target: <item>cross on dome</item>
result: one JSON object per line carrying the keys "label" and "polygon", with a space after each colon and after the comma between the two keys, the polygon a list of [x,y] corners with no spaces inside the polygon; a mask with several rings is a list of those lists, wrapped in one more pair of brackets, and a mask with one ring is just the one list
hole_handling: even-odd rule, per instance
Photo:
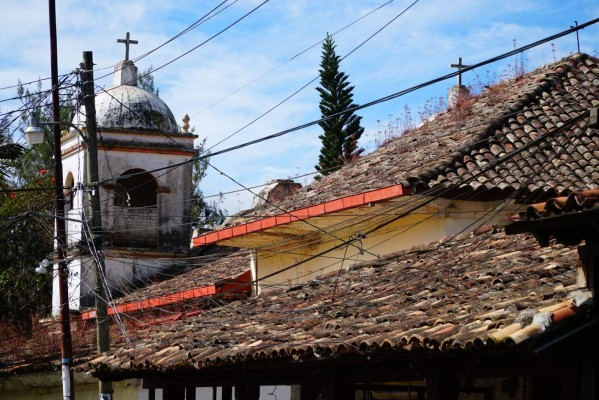
{"label": "cross on dome", "polygon": [[117,43],[124,43],[125,45],[126,50],[125,53],[125,60],[129,60],[129,45],[132,44],[138,44],[138,40],[131,40],[130,37],[130,32],[126,32],[126,38],[124,39],[117,39]]}

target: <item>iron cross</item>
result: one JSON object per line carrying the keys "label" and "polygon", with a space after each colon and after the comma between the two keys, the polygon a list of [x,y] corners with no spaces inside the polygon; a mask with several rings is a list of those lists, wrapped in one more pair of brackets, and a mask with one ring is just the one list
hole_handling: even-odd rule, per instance
{"label": "iron cross", "polygon": [[138,44],[138,41],[136,40],[131,40],[130,37],[130,32],[127,32],[126,34],[126,38],[124,39],[117,39],[117,43],[124,43],[126,48],[125,56],[125,60],[129,60],[129,45],[132,44]]}
{"label": "iron cross", "polygon": [[450,67],[453,68],[457,68],[458,70],[458,85],[461,86],[462,86],[462,81],[461,70],[470,66],[462,64],[462,59],[460,56],[458,59],[458,63],[456,64],[450,64]]}

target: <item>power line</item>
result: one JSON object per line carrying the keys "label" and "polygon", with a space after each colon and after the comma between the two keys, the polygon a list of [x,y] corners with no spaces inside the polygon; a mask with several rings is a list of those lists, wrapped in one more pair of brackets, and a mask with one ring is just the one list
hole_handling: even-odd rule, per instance
{"label": "power line", "polygon": [[[466,183],[474,180],[479,176],[493,168],[510,160],[515,156],[532,147],[543,143],[557,134],[566,130],[588,116],[588,111],[579,114],[554,130],[520,147],[488,164],[476,173],[465,179],[460,179],[452,184],[435,187],[428,190],[420,195],[431,197],[422,200],[393,217],[363,232],[361,237],[367,237],[371,234],[408,215],[413,211],[426,205],[439,198],[443,192],[458,188]],[[357,237],[330,247],[299,261],[256,279],[244,285],[247,286],[252,285],[275,276],[309,262],[332,252],[340,249],[361,239]]]}
{"label": "power line", "polygon": [[220,10],[217,10],[229,0],[224,0],[216,6],[211,10],[185,29],[165,42],[140,56],[136,57],[133,61],[136,62],[155,52],[169,43],[175,40],[188,33],[194,29],[200,26],[204,23],[218,15],[230,7],[238,2],[240,0],[235,0],[230,4]]}
{"label": "power line", "polygon": [[[192,118],[200,114],[216,105],[247,87],[261,79],[269,75],[315,47],[321,45],[322,41],[318,41],[305,49],[296,54],[284,63],[280,64],[272,69],[255,78],[239,88],[235,90],[199,111],[191,115]],[[395,0],[389,0],[378,7],[365,14],[334,32],[330,35],[334,37],[334,36],[352,26],[394,1]]]}
{"label": "power line", "polygon": [[[135,58],[131,61],[136,62],[142,59],[155,52],[161,48],[184,35],[188,33],[199,26],[218,15],[239,1],[240,0],[235,0],[230,4],[220,10],[216,12],[222,5],[229,0],[224,0],[210,11],[197,20],[182,31],[177,34],[169,39],[158,46]],[[117,64],[109,66],[95,69],[97,71],[109,69],[116,67]],[[111,73],[96,78],[96,80],[102,79],[111,75]],[[154,71],[150,71],[145,74],[141,75],[140,77],[148,76]]]}
{"label": "power line", "polygon": [[[599,17],[586,23],[545,38],[527,45],[467,67],[463,68],[459,71],[456,71],[391,94],[369,102],[323,118],[306,123],[266,136],[234,146],[218,151],[213,152],[208,155],[201,155],[184,162],[151,170],[145,172],[156,172],[168,169],[176,168],[182,165],[192,162],[223,154],[286,135],[337,117],[342,114],[359,110],[398,98],[412,92],[445,80],[453,78],[460,74],[501,60],[564,36],[583,28],[599,22]],[[115,179],[108,179],[99,183],[106,183]],[[136,174],[126,175],[129,176],[135,176]]]}
{"label": "power line", "polygon": [[[302,91],[307,87],[317,80],[319,76],[317,76],[272,107],[245,125],[239,129],[218,142],[207,149],[206,151],[209,151],[220,144],[229,139],[264,117],[276,109]],[[374,33],[343,57],[342,60],[359,49],[361,47],[406,12],[420,0],[416,0]],[[351,112],[349,109],[330,117],[335,117],[341,114],[345,114],[347,112]]]}
{"label": "power line", "polygon": [[[235,0],[229,5],[216,13],[216,10],[229,0],[224,0],[210,11],[192,24],[179,33],[158,46],[135,58],[134,61],[138,61],[151,54],[194,29],[216,16],[239,1],[240,0]],[[41,78],[24,83],[20,82],[18,84],[0,87],[0,90],[12,89],[20,86],[24,86],[44,81],[51,80],[50,76],[45,78]],[[113,68],[116,66],[112,65],[107,67],[97,68],[96,71]],[[72,72],[59,75],[59,78],[72,74]],[[111,74],[107,74],[96,79],[103,79]],[[0,102],[5,101],[12,100],[11,98],[6,100],[0,100]]]}
{"label": "power line", "polygon": [[[240,22],[263,6],[271,0],[264,0],[264,1],[244,15],[233,22],[226,27],[210,37],[196,46],[165,63],[147,72],[150,74],[162,69],[196,50],[200,47],[211,41],[215,38],[219,36]],[[99,79],[103,78],[111,74],[109,74],[102,76]]]}

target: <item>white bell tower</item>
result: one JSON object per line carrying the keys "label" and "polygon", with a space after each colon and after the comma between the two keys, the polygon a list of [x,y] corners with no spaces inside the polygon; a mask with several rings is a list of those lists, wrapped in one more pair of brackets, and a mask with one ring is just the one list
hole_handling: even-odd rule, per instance
{"label": "white bell tower", "polygon": [[[103,246],[105,257],[107,283],[113,295],[177,264],[177,258],[188,255],[191,231],[190,216],[192,188],[192,164],[188,161],[195,155],[194,140],[197,136],[188,132],[188,117],[184,120],[183,128],[179,129],[170,108],[155,94],[137,87],[137,67],[127,58],[115,65],[113,84],[111,88],[97,92],[95,101],[98,137],[98,168],[99,174]],[[86,233],[80,221],[89,217],[82,187],[86,181],[86,144],[75,130],[62,133],[62,148],[66,201],[65,212],[68,216],[67,231],[69,248],[68,253],[77,255],[69,262],[70,279],[69,296],[71,309],[80,309],[94,306],[95,280],[89,250],[83,245]],[[85,115],[83,107],[75,117],[73,123],[85,131]],[[55,278],[53,298],[53,312],[58,313],[57,283]]]}

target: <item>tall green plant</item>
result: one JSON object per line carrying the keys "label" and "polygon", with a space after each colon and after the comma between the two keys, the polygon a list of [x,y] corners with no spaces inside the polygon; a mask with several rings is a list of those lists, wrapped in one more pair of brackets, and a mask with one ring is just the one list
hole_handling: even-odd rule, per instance
{"label": "tall green plant", "polygon": [[319,106],[321,113],[321,118],[328,118],[318,124],[324,131],[319,137],[322,142],[322,146],[319,157],[319,162],[315,167],[322,175],[326,175],[338,169],[345,163],[351,162],[360,156],[364,149],[359,147],[358,142],[364,131],[361,125],[361,117],[356,115],[351,109],[357,106],[353,103],[353,89],[348,80],[349,76],[343,72],[339,70],[340,59],[335,50],[336,46],[331,36],[327,34],[323,43],[322,54],[319,72],[320,76],[320,84],[317,90],[321,96]]}

